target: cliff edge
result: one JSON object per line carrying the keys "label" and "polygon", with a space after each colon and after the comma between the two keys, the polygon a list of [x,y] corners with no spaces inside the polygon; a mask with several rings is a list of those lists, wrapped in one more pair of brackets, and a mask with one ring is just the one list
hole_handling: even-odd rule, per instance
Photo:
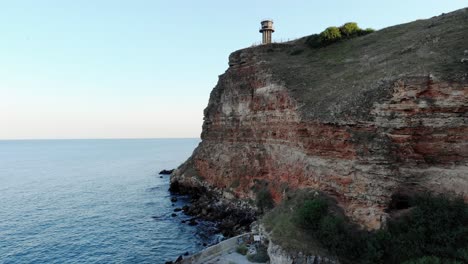
{"label": "cliff edge", "polygon": [[267,189],[277,203],[288,191],[308,187],[319,190],[334,198],[352,220],[369,229],[379,228],[388,216],[386,210],[394,197],[424,191],[458,194],[468,200],[468,37],[468,8],[447,14],[383,29],[370,34],[319,48],[312,48],[307,45],[307,37],[291,42],[256,46],[231,53],[227,71],[219,77],[218,83],[211,93],[209,102],[204,114],[202,141],[191,157],[174,172],[171,181],[188,186],[205,186],[229,198],[254,199],[259,188]]}

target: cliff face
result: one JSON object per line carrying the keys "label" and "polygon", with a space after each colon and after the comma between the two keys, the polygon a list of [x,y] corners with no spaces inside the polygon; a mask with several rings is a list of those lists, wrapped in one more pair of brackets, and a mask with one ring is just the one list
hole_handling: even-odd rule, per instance
{"label": "cliff face", "polygon": [[228,68],[212,91],[205,115],[201,142],[189,160],[174,173],[172,180],[190,186],[202,185],[220,191],[228,197],[255,198],[256,186],[261,185],[269,190],[276,201],[280,201],[288,190],[309,187],[318,189],[335,198],[350,218],[369,229],[378,228],[386,218],[386,210],[393,194],[420,191],[448,192],[463,195],[468,201],[468,62],[463,62],[463,58],[468,56],[468,8],[450,14],[384,29],[365,36],[317,49],[307,47],[305,38],[293,42],[260,46],[237,51],[230,55]]}

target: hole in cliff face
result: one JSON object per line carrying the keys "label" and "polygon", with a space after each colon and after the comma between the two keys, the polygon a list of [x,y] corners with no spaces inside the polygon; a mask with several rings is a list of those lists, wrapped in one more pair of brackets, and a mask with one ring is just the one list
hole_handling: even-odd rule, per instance
{"label": "hole in cliff face", "polygon": [[396,193],[391,196],[391,200],[387,209],[387,212],[392,211],[407,209],[410,207],[410,198],[408,195],[400,193]]}

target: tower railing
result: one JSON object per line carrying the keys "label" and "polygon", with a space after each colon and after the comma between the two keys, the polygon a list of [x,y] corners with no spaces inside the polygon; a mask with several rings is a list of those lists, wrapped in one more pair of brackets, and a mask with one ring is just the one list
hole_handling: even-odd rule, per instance
{"label": "tower railing", "polygon": [[[278,39],[272,40],[271,44],[282,44],[293,41],[300,39],[300,38],[282,38]],[[266,45],[261,42],[263,41],[257,41],[253,43],[252,43],[250,47],[254,47],[263,45]]]}

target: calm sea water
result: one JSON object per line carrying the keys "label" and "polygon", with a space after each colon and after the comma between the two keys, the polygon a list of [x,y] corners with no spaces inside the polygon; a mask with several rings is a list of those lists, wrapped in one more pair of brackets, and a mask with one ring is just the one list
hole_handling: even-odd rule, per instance
{"label": "calm sea water", "polygon": [[156,173],[163,169],[176,167],[188,157],[199,142],[197,139],[147,139],[143,140],[48,140],[0,141],[0,263],[163,263],[168,260],[173,260],[182,253],[199,251],[203,247],[201,243],[210,243],[214,237],[205,235],[205,226],[192,227],[181,223],[185,216],[170,217],[174,208],[182,204],[181,198],[174,207],[170,200],[168,175],[161,179]]}

